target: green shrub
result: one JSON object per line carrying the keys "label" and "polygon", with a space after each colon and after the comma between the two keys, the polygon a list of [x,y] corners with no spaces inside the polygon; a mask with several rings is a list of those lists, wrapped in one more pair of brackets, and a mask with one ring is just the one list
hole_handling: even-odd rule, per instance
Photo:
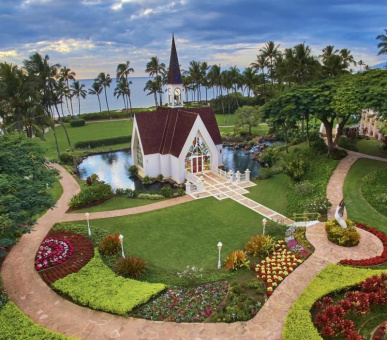
{"label": "green shrub", "polygon": [[353,222],[347,219],[346,218],[347,228],[343,228],[338,224],[336,220],[327,221],[325,224],[325,231],[326,229],[328,239],[335,244],[346,247],[352,247],[358,245],[360,240],[360,235],[357,231],[355,227]]}
{"label": "green shrub", "polygon": [[184,196],[185,194],[185,190],[182,188],[178,188],[177,192],[178,196]]}
{"label": "green shrub", "polygon": [[332,205],[328,199],[324,196],[318,196],[306,202],[305,209],[306,212],[313,213],[318,213],[326,217],[328,209],[332,206]]}
{"label": "green shrub", "polygon": [[255,236],[252,236],[249,242],[245,245],[245,249],[247,253],[252,255],[255,256],[268,256],[274,250],[275,246],[275,240],[269,235],[263,235],[259,234]]}
{"label": "green shrub", "polygon": [[335,149],[331,150],[330,155],[331,158],[336,160],[340,160],[344,158],[348,155],[347,151],[343,149],[333,148]]}
{"label": "green shrub", "polygon": [[115,234],[106,236],[100,243],[98,247],[99,252],[104,255],[112,255],[117,254],[121,247],[119,236],[119,232]]}
{"label": "green shrub", "polygon": [[307,161],[304,157],[302,153],[298,152],[299,153],[293,152],[291,156],[287,157],[287,158],[284,162],[284,167],[283,169],[284,173],[294,180],[299,181],[305,174],[307,166]]}
{"label": "green shrub", "polygon": [[128,170],[131,175],[133,176],[137,176],[138,173],[138,169],[136,165],[131,165]]}
{"label": "green shrub", "polygon": [[122,196],[130,198],[136,198],[138,195],[138,191],[131,189],[125,189],[117,188],[115,194],[118,196]]}
{"label": "green shrub", "polygon": [[63,164],[70,165],[74,165],[74,156],[71,154],[67,153],[63,153],[61,154],[60,155],[60,163]]}
{"label": "green shrub", "polygon": [[172,197],[174,193],[173,189],[169,186],[164,186],[166,187],[161,188],[160,192],[162,196],[166,198],[170,198]]}
{"label": "green shrub", "polygon": [[301,339],[316,340],[322,340],[322,338],[313,324],[310,310],[316,301],[320,299],[327,294],[340,291],[344,289],[349,288],[359,283],[370,276],[384,272],[387,273],[387,270],[375,270],[341,266],[341,265],[328,264],[312,281],[305,290],[301,293],[296,302],[292,305],[291,309],[286,318],[282,334],[283,340],[297,340]]}
{"label": "green shrub", "polygon": [[9,301],[0,312],[0,339],[5,340],[69,340],[74,338],[67,337],[60,334],[57,334],[43,327],[36,324],[19,310],[13,302]]}
{"label": "green shrub", "polygon": [[161,174],[160,173],[157,177],[157,181],[162,182],[164,178],[165,177]]}
{"label": "green shrub", "polygon": [[4,306],[5,306],[8,301],[8,298],[6,292],[3,290],[2,289],[0,285],[0,312]]}
{"label": "green shrub", "polygon": [[90,224],[91,232],[91,236],[88,235],[88,230],[86,222],[84,223],[86,224],[76,224],[56,223],[51,230],[56,231],[60,230],[69,231],[73,233],[78,234],[90,239],[95,247],[97,247],[104,238],[109,235],[109,231],[102,229],[93,227],[93,223],[91,220]]}
{"label": "green shrub", "polygon": [[83,119],[74,119],[76,120],[71,120],[70,122],[70,126],[73,127],[78,127],[85,126],[85,120]]}
{"label": "green shrub", "polygon": [[328,150],[328,148],[326,144],[323,139],[319,137],[320,138],[315,139],[310,143],[312,150],[319,154],[326,154]]}
{"label": "green shrub", "polygon": [[86,207],[95,202],[103,201],[111,197],[113,194],[110,184],[97,184],[99,185],[92,186],[85,188],[78,194],[72,197],[69,203],[70,208],[74,209]]}
{"label": "green shrub", "polygon": [[144,185],[148,185],[151,184],[151,178],[149,176],[145,176],[143,179],[143,183]]}
{"label": "green shrub", "polygon": [[136,257],[129,256],[125,257],[120,257],[116,262],[114,268],[115,272],[119,275],[128,278],[137,278],[145,273],[147,262],[139,257]]}
{"label": "green shrub", "polygon": [[114,119],[119,119],[132,117],[132,115],[130,112],[122,111],[120,112],[112,110],[111,109],[110,114],[106,111],[91,113],[82,114],[81,117],[87,121],[100,120],[106,120],[111,118]]}
{"label": "green shrub", "polygon": [[163,195],[155,194],[148,194],[142,193],[137,196],[139,197],[137,198],[142,199],[157,200],[164,199],[164,196]]}
{"label": "green shrub", "polygon": [[246,267],[247,269],[249,266],[249,262],[247,258],[247,253],[242,250],[237,250],[229,253],[225,261],[225,268],[228,270],[236,270],[240,268]]}
{"label": "green shrub", "polygon": [[259,168],[258,179],[263,180],[270,178],[273,174],[273,170],[272,172],[271,168],[261,168],[260,170]]}
{"label": "green shrub", "polygon": [[309,195],[313,193],[315,189],[315,188],[314,184],[310,181],[306,180],[295,184],[294,189],[296,194],[299,195]]}
{"label": "green shrub", "polygon": [[127,279],[117,275],[104,264],[98,251],[95,251],[95,255],[93,259],[77,273],[71,274],[53,283],[53,288],[70,297],[78,304],[94,309],[121,315],[126,315],[134,308],[146,302],[151,298],[166,288],[165,284],[154,284]]}
{"label": "green shrub", "polygon": [[344,136],[340,136],[338,142],[338,146],[345,149],[354,151],[358,151],[358,149],[356,145],[357,140],[353,138],[349,138]]}
{"label": "green shrub", "polygon": [[286,238],[285,237],[285,234],[287,230],[287,226],[280,223],[276,222],[272,220],[268,220],[266,224],[265,231],[266,236],[268,236],[272,237],[275,241]]}
{"label": "green shrub", "polygon": [[77,149],[95,148],[105,146],[114,145],[119,144],[130,143],[131,139],[131,135],[127,136],[116,137],[103,139],[96,140],[80,141],[75,143],[74,147]]}

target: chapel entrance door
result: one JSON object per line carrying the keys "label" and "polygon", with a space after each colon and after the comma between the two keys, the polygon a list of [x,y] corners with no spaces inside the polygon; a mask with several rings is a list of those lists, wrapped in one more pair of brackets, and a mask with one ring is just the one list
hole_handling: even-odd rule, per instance
{"label": "chapel entrance door", "polygon": [[197,161],[197,157],[192,157],[192,165],[193,173],[197,173],[198,172]]}

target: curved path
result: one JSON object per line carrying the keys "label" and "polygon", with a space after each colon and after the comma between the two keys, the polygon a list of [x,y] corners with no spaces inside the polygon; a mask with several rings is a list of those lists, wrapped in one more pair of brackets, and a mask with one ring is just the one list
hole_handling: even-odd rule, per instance
{"label": "curved path", "polygon": [[[292,273],[276,290],[254,319],[247,322],[241,322],[230,324],[180,324],[164,322],[155,322],[118,316],[91,310],[74,304],[64,299],[52,291],[40,278],[34,268],[34,256],[43,238],[55,222],[67,220],[80,219],[76,214],[66,215],[67,203],[73,195],[79,191],[79,187],[72,177],[61,167],[54,166],[60,170],[62,176],[61,183],[65,191],[54,209],[49,211],[39,219],[35,232],[23,236],[7,257],[2,268],[4,286],[11,300],[27,315],[36,323],[54,331],[77,338],[94,340],[111,339],[155,339],[159,340],[168,339],[199,339],[203,340],[228,339],[281,339],[282,328],[287,314],[293,303],[314,277],[329,263],[336,263],[344,258],[360,259],[375,256],[381,254],[383,247],[379,239],[367,232],[360,230],[362,236],[360,244],[356,247],[349,249],[336,246],[326,240],[323,223],[307,228],[307,237],[316,249],[315,253]],[[328,195],[333,195],[333,191],[340,191],[345,177],[345,172],[339,172],[341,180],[337,174],[334,189],[328,189]],[[112,217],[106,215],[113,213],[115,217],[117,212],[96,213],[92,217]]]}

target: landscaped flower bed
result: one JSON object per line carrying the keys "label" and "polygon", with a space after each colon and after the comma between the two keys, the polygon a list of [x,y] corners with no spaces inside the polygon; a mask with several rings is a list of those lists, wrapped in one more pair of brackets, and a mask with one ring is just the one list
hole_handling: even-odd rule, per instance
{"label": "landscaped flower bed", "polygon": [[355,260],[345,259],[340,261],[341,264],[344,264],[358,266],[369,266],[382,264],[386,262],[387,262],[387,236],[381,232],[377,230],[360,223],[355,223],[356,227],[360,228],[369,232],[373,234],[379,238],[383,244],[384,249],[381,255],[372,258],[359,260]]}
{"label": "landscaped flower bed", "polygon": [[378,327],[374,333],[372,340],[383,340],[387,339],[387,322],[384,322],[383,324]]}
{"label": "landscaped flower bed", "polygon": [[[65,277],[70,274],[77,272],[93,258],[94,254],[94,250],[92,242],[83,236],[66,231],[51,231],[44,240],[38,252],[35,264],[37,270],[44,281],[49,285],[57,280]],[[45,268],[43,264],[47,263]]]}
{"label": "landscaped flower bed", "polygon": [[290,251],[286,247],[286,242],[280,239],[276,244],[276,248],[272,255],[268,256],[258,264],[255,268],[261,278],[266,281],[267,287],[267,295],[271,295],[278,284],[282,282],[284,278],[290,274],[297,266],[303,262],[300,255],[296,255]]}
{"label": "landscaped flower bed", "polygon": [[378,305],[385,305],[387,302],[387,291],[386,287],[387,277],[386,273],[379,276],[375,275],[358,284],[360,289],[346,292],[343,299],[335,303],[330,297],[326,296],[316,302],[315,307],[322,312],[316,315],[314,322],[323,337],[335,337],[342,336],[348,340],[363,339],[357,331],[353,320],[355,316],[360,317],[369,314],[373,306]]}
{"label": "landscaped flower bed", "polygon": [[224,301],[227,294],[228,284],[225,280],[213,283],[209,283],[193,288],[180,288],[176,287],[170,288],[164,293],[156,299],[143,306],[134,313],[133,316],[152,320],[163,320],[177,322],[202,322],[209,318],[212,312],[216,310],[220,303]]}

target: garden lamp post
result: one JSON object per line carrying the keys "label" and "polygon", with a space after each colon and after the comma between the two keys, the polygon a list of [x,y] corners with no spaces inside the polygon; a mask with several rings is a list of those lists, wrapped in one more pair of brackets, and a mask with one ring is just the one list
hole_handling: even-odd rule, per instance
{"label": "garden lamp post", "polygon": [[121,234],[120,233],[119,238],[121,242],[122,256],[124,259],[125,257],[123,245],[123,240],[124,236]]}
{"label": "garden lamp post", "polygon": [[88,230],[88,235],[91,236],[91,231],[89,221],[89,214],[87,211],[85,214],[87,220]]}
{"label": "garden lamp post", "polygon": [[221,261],[220,257],[221,255],[222,244],[220,241],[217,245],[219,252],[218,267],[219,270],[221,267]]}
{"label": "garden lamp post", "polygon": [[263,225],[263,235],[265,235],[265,228],[267,221],[265,217],[262,221]]}

